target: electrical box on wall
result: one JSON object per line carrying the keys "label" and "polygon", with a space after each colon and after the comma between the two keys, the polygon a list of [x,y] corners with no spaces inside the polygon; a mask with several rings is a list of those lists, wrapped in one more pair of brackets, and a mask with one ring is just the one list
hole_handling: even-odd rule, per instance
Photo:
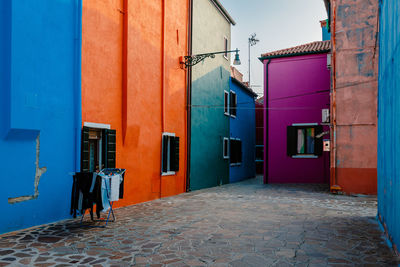
{"label": "electrical box on wall", "polygon": [[324,139],[323,142],[323,151],[325,152],[329,152],[330,150],[330,140],[328,140]]}
{"label": "electrical box on wall", "polygon": [[329,123],[330,121],[330,110],[328,109],[322,109],[322,123]]}

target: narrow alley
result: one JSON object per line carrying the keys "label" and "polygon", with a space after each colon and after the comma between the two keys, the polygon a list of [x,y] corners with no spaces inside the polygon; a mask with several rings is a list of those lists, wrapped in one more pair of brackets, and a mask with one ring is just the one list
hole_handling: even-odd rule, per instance
{"label": "narrow alley", "polygon": [[188,193],[122,208],[116,210],[116,222],[109,223],[106,228],[95,228],[81,227],[79,219],[62,221],[3,235],[0,239],[0,266],[133,266],[332,266],[397,266],[399,263],[386,243],[376,220],[377,202],[375,197],[354,197],[333,195],[320,185],[263,185],[260,177],[246,181]]}

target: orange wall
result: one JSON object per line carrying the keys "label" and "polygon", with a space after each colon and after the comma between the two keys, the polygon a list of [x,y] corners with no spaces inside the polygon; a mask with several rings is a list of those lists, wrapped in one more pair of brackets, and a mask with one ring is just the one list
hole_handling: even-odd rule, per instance
{"label": "orange wall", "polygon": [[[83,29],[82,76],[82,122],[89,122],[110,124],[112,129],[117,129],[117,157],[116,168],[126,168],[124,199],[117,202],[119,207],[185,192],[186,166],[186,72],[180,68],[179,57],[187,54],[188,0],[162,1],[149,0],[145,1],[123,0],[83,0]],[[175,133],[180,139],[180,170],[173,176],[161,176],[161,148],[162,132]],[[124,33],[124,1],[128,1],[128,8],[127,40],[127,54],[123,53]],[[123,60],[126,55],[126,98],[123,99],[124,91]],[[123,139],[123,127],[126,127],[126,135]],[[125,101],[126,113],[123,108]]]}
{"label": "orange wall", "polygon": [[336,139],[331,154],[332,179],[331,184],[340,186],[346,194],[377,194],[377,117],[378,69],[379,49],[377,40],[378,24],[378,1],[350,0],[332,0],[332,16],[333,20],[332,29],[333,73],[333,98],[331,102],[335,108],[332,114]]}

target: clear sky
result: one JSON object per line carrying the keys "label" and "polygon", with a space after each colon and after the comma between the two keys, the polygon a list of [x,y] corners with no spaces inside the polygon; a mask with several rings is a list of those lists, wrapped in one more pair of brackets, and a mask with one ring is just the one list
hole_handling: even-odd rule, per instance
{"label": "clear sky", "polygon": [[256,33],[260,42],[251,48],[251,81],[252,87],[258,94],[262,94],[263,90],[263,65],[257,58],[262,54],[268,52],[291,47],[314,41],[318,41],[322,40],[322,32],[319,21],[327,18],[327,16],[323,0],[220,0],[237,24],[232,27],[232,49],[240,49],[241,66],[236,66],[244,75],[244,81],[248,81],[248,39],[251,33]]}

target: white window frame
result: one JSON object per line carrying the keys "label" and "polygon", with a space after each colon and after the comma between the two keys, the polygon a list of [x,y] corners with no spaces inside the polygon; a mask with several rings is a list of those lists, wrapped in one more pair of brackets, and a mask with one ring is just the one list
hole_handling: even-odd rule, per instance
{"label": "white window frame", "polygon": [[[226,116],[230,116],[230,95],[228,91],[224,90],[224,113]],[[225,101],[225,97],[227,94],[227,102]],[[226,108],[226,112],[225,110]]]}
{"label": "white window frame", "polygon": [[[315,159],[320,158],[316,155],[312,154],[300,154],[296,155],[293,155],[292,158],[295,159]],[[299,127],[314,127],[320,125],[317,123],[293,123],[292,126]]]}
{"label": "white window frame", "polygon": [[[237,105],[238,107],[237,102],[237,93],[235,91],[231,90],[230,92],[232,95],[232,92],[235,96],[236,102],[235,100],[236,104],[236,108],[235,106],[236,114],[236,115],[234,115],[230,114],[230,115],[232,118],[236,118],[237,115]],[[230,100],[231,98],[229,94],[229,113],[231,109],[231,105],[230,107],[231,103],[230,103],[231,101]]]}
{"label": "white window frame", "polygon": [[[229,159],[229,148],[230,150],[229,145],[229,138],[225,137],[223,139],[223,158],[225,159]],[[226,147],[227,155],[225,155],[225,154],[225,149]]]}
{"label": "white window frame", "polygon": [[176,174],[176,172],[175,171],[171,171],[169,170],[171,166],[170,165],[171,158],[170,157],[170,139],[168,139],[168,143],[167,164],[167,172],[163,172],[163,145],[164,145],[163,141],[163,137],[165,136],[174,137],[176,136],[175,133],[164,132],[163,134],[162,132],[162,140],[161,157],[161,176],[171,176]]}
{"label": "white window frame", "polygon": [[224,52],[223,57],[227,60],[229,60],[227,51],[229,51],[229,40],[226,36],[222,37],[224,38],[224,44],[225,54]]}

